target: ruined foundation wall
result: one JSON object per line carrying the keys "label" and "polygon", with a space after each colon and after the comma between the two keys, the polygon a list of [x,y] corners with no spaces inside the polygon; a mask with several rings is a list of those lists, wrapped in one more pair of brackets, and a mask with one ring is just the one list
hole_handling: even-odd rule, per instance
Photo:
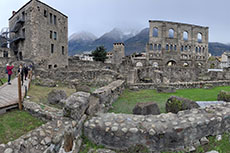
{"label": "ruined foundation wall", "polygon": [[36,78],[46,79],[48,78],[56,81],[77,83],[94,84],[98,85],[99,86],[104,86],[112,82],[113,81],[117,80],[118,77],[119,79],[119,74],[116,72],[111,70],[103,69],[97,69],[85,70],[73,71],[66,69],[59,69],[47,71],[43,69],[37,69],[36,68],[35,73]]}
{"label": "ruined foundation wall", "polygon": [[98,89],[94,91],[92,95],[99,98],[100,103],[102,106],[103,104],[105,108],[109,108],[111,107],[113,102],[120,96],[125,88],[125,81],[123,80],[117,80],[113,82],[108,85]]}
{"label": "ruined foundation wall", "polygon": [[[205,85],[210,84],[214,87],[223,86],[230,86],[230,80],[220,80],[218,81],[206,81],[192,82],[188,82],[172,83],[164,84],[164,85],[169,86],[176,87],[174,88],[181,89],[198,88],[203,88]],[[152,83],[137,83],[135,84],[129,84],[129,89],[156,89],[159,85],[160,84]]]}
{"label": "ruined foundation wall", "polygon": [[68,64],[69,62],[68,68],[71,70],[76,70],[80,71],[78,70],[94,69],[108,69],[115,70],[116,68],[114,64],[106,63],[104,63],[96,61],[84,61],[77,59],[73,57],[69,57],[68,60]]}
{"label": "ruined foundation wall", "polygon": [[117,114],[111,113],[105,114],[101,114],[98,116],[91,119],[84,124],[85,129],[84,130],[85,135],[96,144],[104,145],[106,147],[118,150],[122,150],[130,148],[137,145],[142,145],[146,147],[151,151],[168,151],[183,150],[188,147],[198,142],[202,138],[206,136],[222,134],[225,132],[229,131],[230,125],[230,104],[226,103],[221,105],[211,106],[204,109],[195,109],[184,111],[182,111],[177,114],[167,113],[169,114],[151,115],[146,116],[138,115]]}

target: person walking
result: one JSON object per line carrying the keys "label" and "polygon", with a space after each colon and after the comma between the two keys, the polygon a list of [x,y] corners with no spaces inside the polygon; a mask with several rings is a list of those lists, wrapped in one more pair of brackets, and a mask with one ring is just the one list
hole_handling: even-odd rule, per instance
{"label": "person walking", "polygon": [[8,79],[8,85],[11,85],[10,80],[11,82],[11,76],[13,72],[12,71],[13,67],[14,69],[14,65],[11,65],[7,64],[6,71],[7,69]]}
{"label": "person walking", "polygon": [[18,70],[18,75],[21,75],[21,83],[23,86],[23,82],[24,76],[23,78],[24,75],[23,68],[22,64],[20,64]]}
{"label": "person walking", "polygon": [[28,70],[29,72],[27,65],[25,64],[23,68],[23,71],[25,76],[25,80],[26,80],[28,75]]}

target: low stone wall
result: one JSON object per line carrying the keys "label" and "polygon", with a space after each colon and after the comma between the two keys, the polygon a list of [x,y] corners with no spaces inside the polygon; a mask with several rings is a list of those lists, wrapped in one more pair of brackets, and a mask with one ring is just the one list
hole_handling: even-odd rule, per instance
{"label": "low stone wall", "polygon": [[108,85],[98,89],[93,92],[92,95],[98,98],[99,98],[100,104],[104,106],[104,107],[108,109],[112,104],[121,94],[125,88],[125,81],[123,80],[118,80],[113,82]]}
{"label": "low stone wall", "polygon": [[[229,86],[230,84],[230,80],[220,80],[218,81],[207,81],[191,82],[185,82],[175,83],[171,83],[165,84],[165,85],[174,87],[178,89],[195,88],[202,88],[207,84],[211,84],[215,87],[216,86]],[[130,84],[129,87],[131,89],[155,89],[161,84],[149,83],[137,83],[135,84]]]}
{"label": "low stone wall", "polygon": [[151,115],[146,116],[138,115],[116,114],[113,113],[101,114],[98,116],[91,119],[84,124],[84,134],[91,140],[95,143],[99,144],[112,149],[121,150],[127,149],[137,145],[141,145],[147,147],[151,151],[180,151],[178,150],[186,151],[186,149],[194,145],[200,144],[200,140],[207,136],[223,134],[225,132],[229,131],[230,127],[230,103],[226,103],[217,105],[214,106],[210,106],[204,109],[195,109],[184,111],[182,111],[177,114],[167,113],[169,114]]}
{"label": "low stone wall", "polygon": [[74,79],[76,82],[89,84],[94,84],[97,86],[103,86],[112,82],[113,81],[117,80],[118,77],[119,79],[120,74],[112,70],[104,69],[88,69],[82,70],[84,69],[79,68],[79,70],[74,71],[67,69],[46,70],[42,69],[36,69],[35,72],[35,76],[38,78],[46,79],[47,78],[57,81],[68,82],[72,82]]}
{"label": "low stone wall", "polygon": [[115,70],[116,68],[114,64],[108,63],[104,63],[97,61],[87,61],[79,60],[74,57],[70,57],[68,58],[69,68],[71,70],[77,70],[82,69],[80,70],[89,69],[108,69]]}
{"label": "low stone wall", "polygon": [[11,153],[15,152],[20,153],[48,153],[53,152],[58,153],[58,152],[62,153],[69,152],[64,150],[69,147],[70,147],[68,143],[73,141],[73,147],[71,147],[73,152],[78,152],[82,141],[81,139],[82,129],[83,124],[86,119],[86,115],[81,113],[81,118],[78,120],[74,120],[70,118],[63,117],[63,111],[61,110],[44,105],[40,105],[36,103],[28,101],[25,101],[23,104],[25,110],[29,112],[34,116],[47,121],[47,123],[36,129],[31,131],[28,133],[13,141],[6,144],[0,144],[0,153]]}

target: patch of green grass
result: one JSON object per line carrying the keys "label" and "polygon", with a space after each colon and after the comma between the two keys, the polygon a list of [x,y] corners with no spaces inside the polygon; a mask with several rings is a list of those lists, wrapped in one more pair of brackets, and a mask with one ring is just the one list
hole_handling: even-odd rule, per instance
{"label": "patch of green grass", "polygon": [[0,144],[4,143],[5,144],[10,141],[12,141],[16,139],[34,129],[37,127],[38,127],[45,123],[45,122],[42,121],[32,116],[27,112],[23,111],[14,110],[14,111],[7,112],[6,114],[0,115]]}
{"label": "patch of green grass", "polygon": [[[48,98],[47,100],[49,92],[51,92],[53,89],[62,90],[66,92],[67,96],[69,96],[76,91],[74,90],[76,89],[71,89],[67,87],[63,86],[59,85],[61,86],[55,87],[47,87],[39,86],[32,84],[31,83],[30,91],[29,89],[28,96],[29,96],[31,101],[36,102],[42,104],[50,105],[48,103]],[[52,106],[54,106],[53,104]]]}
{"label": "patch of green grass", "polygon": [[102,148],[103,148],[105,147],[101,145],[97,145],[92,142],[85,136],[84,135],[83,133],[82,136],[82,141],[83,139],[82,144],[83,144],[80,149],[79,153],[89,153],[87,152],[91,149],[95,149],[96,150]]}
{"label": "patch of green grass", "polygon": [[[0,87],[2,85],[8,81],[7,78],[0,78],[2,80],[0,81]],[[1,83],[1,82],[3,82]],[[3,84],[2,84],[3,83]]]}
{"label": "patch of green grass", "polygon": [[164,113],[165,111],[165,104],[167,100],[170,96],[177,96],[187,98],[191,100],[198,101],[215,101],[217,100],[217,96],[218,94],[221,90],[230,91],[230,86],[224,86],[220,87],[216,87],[211,89],[181,89],[176,91],[176,93],[157,93],[156,90],[149,90],[131,91],[127,89],[123,92],[123,93],[113,104],[113,109],[110,110],[110,112],[131,114],[134,107],[135,107],[136,103],[143,102],[155,102],[157,103],[159,107],[161,112]]}
{"label": "patch of green grass", "polygon": [[230,137],[230,133],[227,133],[222,136],[222,140],[221,141],[217,141],[215,137],[216,136],[212,136],[207,139],[209,139],[209,143],[207,145],[201,146],[196,149],[196,153],[203,153],[213,150],[219,151],[217,152],[222,153],[230,153],[230,140],[229,142]]}

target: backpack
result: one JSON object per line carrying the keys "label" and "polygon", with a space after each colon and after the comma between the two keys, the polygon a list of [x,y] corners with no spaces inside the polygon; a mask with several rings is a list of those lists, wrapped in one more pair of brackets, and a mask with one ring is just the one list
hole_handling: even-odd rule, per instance
{"label": "backpack", "polygon": [[7,75],[8,73],[8,71],[6,67],[5,72]]}

